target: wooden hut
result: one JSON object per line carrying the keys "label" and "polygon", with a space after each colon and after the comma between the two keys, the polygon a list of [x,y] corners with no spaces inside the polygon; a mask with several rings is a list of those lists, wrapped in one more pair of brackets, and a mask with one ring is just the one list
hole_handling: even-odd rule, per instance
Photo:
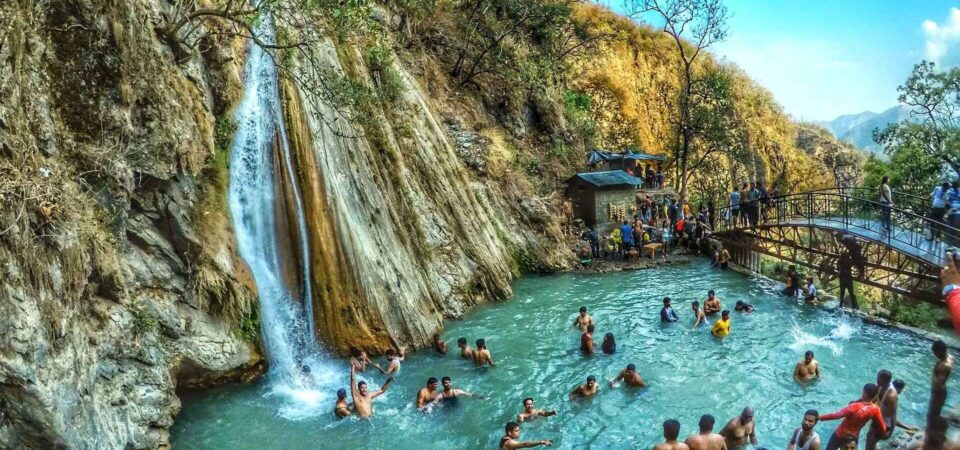
{"label": "wooden hut", "polygon": [[635,205],[636,189],[642,188],[642,180],[628,175],[622,170],[611,171],[578,173],[566,181],[566,196],[571,199],[573,206],[574,218],[583,220],[584,224],[589,227],[596,227],[598,232],[605,233],[625,220],[631,220]]}

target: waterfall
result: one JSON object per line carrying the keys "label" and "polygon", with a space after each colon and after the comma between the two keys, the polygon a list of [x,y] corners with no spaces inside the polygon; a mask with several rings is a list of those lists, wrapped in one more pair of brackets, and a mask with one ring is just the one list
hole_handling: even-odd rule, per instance
{"label": "waterfall", "polygon": [[[324,362],[313,328],[310,282],[310,259],[302,199],[295,177],[282,116],[276,67],[271,55],[251,42],[245,68],[245,93],[235,115],[237,126],[230,159],[229,204],[240,254],[252,272],[258,290],[260,305],[261,331],[270,363],[269,380],[278,391],[291,394],[295,398],[316,403],[318,384],[334,378]],[[277,199],[273,153],[275,139],[280,143],[283,154],[281,160],[290,179],[300,246],[301,289],[299,293],[290,292],[284,282],[281,263],[277,224]],[[273,42],[275,38],[272,20],[265,15],[255,29],[258,35],[264,42]],[[303,373],[302,366],[310,366],[312,374],[308,376]]]}

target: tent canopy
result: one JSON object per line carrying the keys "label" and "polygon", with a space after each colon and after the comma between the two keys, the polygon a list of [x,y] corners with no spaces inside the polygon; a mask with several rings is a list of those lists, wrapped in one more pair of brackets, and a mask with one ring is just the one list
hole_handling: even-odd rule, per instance
{"label": "tent canopy", "polygon": [[651,161],[662,162],[666,161],[666,157],[659,155],[654,155],[628,150],[622,153],[617,153],[607,152],[600,149],[594,149],[587,155],[587,166],[593,166],[601,162],[606,162],[626,160],[641,161]]}

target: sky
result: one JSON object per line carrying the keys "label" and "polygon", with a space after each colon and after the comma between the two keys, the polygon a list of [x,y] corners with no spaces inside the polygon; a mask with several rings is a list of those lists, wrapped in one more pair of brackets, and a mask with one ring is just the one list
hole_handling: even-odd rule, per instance
{"label": "sky", "polygon": [[924,59],[932,60],[944,68],[960,64],[960,1],[916,0],[725,0],[725,4],[732,15],[726,40],[710,48],[711,52],[737,64],[752,78],[770,91],[789,114],[800,121],[829,120],[841,115],[868,111],[881,112],[897,104],[897,87],[902,84],[915,64]]}

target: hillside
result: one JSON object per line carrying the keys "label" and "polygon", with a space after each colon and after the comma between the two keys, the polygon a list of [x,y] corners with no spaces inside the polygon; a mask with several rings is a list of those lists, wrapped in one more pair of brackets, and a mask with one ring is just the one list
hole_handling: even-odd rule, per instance
{"label": "hillside", "polygon": [[904,106],[899,105],[879,113],[867,111],[857,114],[843,115],[829,121],[815,123],[830,131],[835,137],[845,142],[849,142],[858,148],[877,154],[882,153],[882,147],[873,140],[873,130],[882,129],[888,125],[910,119],[910,109]]}
{"label": "hillside", "polygon": [[[167,446],[169,429],[180,407],[176,388],[250,379],[265,370],[258,285],[239,249],[234,221],[262,219],[280,239],[255,243],[276,251],[282,300],[305,302],[318,329],[300,340],[319,339],[331,353],[344,354],[353,346],[376,354],[401,346],[422,347],[451,319],[460,318],[473,306],[510,297],[512,281],[522,273],[568,269],[572,259],[559,228],[561,181],[583,167],[585,154],[593,145],[613,149],[632,147],[671,156],[675,145],[672,103],[679,85],[674,48],[666,36],[593,5],[536,0],[519,1],[269,2],[276,16],[274,80],[279,127],[234,116],[252,74],[244,72],[250,23],[264,24],[240,2],[202,1],[212,9],[185,11],[196,2],[44,0],[37,2],[0,2],[0,257],[6,262],[0,304],[0,448],[158,448]],[[691,183],[694,198],[716,196],[735,182],[762,178],[780,192],[832,185],[835,181],[821,151],[798,144],[799,129],[766,92],[735,67],[724,67],[731,77],[738,151],[710,161]],[[232,177],[253,164],[276,176],[266,185],[277,213],[247,210],[235,215],[227,195]],[[246,126],[270,136],[266,158],[232,161],[236,129]],[[706,58],[701,70],[719,64]]]}

